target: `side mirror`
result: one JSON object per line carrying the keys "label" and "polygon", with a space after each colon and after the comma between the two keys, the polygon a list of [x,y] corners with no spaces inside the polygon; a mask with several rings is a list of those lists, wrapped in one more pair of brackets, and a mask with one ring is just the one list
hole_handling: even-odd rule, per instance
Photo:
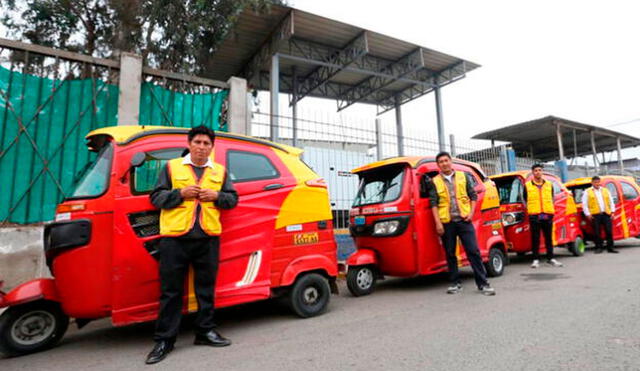
{"label": "side mirror", "polygon": [[139,167],[145,162],[146,158],[146,154],[142,152],[138,152],[132,157],[130,165],[131,165],[131,168],[135,168]]}

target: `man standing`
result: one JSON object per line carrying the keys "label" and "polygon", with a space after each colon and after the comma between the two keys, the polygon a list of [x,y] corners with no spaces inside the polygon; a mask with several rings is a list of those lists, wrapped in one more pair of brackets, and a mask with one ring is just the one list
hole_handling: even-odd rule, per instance
{"label": "man standing", "polygon": [[615,205],[608,189],[600,186],[601,178],[595,175],[592,179],[592,187],[588,188],[583,194],[582,199],[582,203],[583,211],[588,220],[592,223],[595,242],[596,246],[595,253],[603,253],[602,239],[600,235],[600,229],[602,225],[605,231],[607,242],[607,251],[610,253],[619,253],[614,247],[612,232],[612,225],[611,216],[615,209]]}
{"label": "man standing", "polygon": [[533,179],[525,184],[527,208],[530,223],[531,245],[533,256],[533,260],[531,268],[539,268],[539,262],[540,234],[541,230],[545,240],[547,263],[555,267],[561,267],[564,265],[554,258],[552,234],[553,230],[553,219],[555,211],[553,195],[553,187],[550,181],[546,181],[543,177],[543,168],[541,164],[534,164],[532,167]]}
{"label": "man standing", "polygon": [[161,210],[160,219],[160,233],[163,237],[160,242],[159,249],[161,292],[159,314],[154,335],[155,345],[146,360],[146,364],[160,363],[173,348],[179,328],[183,303],[183,291],[185,278],[189,265],[193,265],[195,293],[198,305],[198,311],[194,322],[196,335],[194,345],[227,346],[232,343],[214,331],[214,294],[219,255],[219,236],[222,231],[220,220],[220,209],[232,209],[237,204],[238,196],[222,165],[214,162],[211,155],[214,147],[215,133],[207,127],[200,126],[191,129],[188,134],[189,155],[169,161],[161,173],[155,188],[150,196],[152,204]]}
{"label": "man standing", "polygon": [[476,232],[472,223],[473,214],[478,196],[473,188],[473,182],[470,175],[463,172],[453,170],[451,156],[446,152],[441,152],[436,157],[436,162],[441,172],[432,179],[433,185],[430,189],[430,203],[436,226],[436,231],[441,238],[446,254],[449,276],[451,284],[447,291],[451,295],[462,291],[462,286],[458,270],[458,261],[456,255],[456,243],[459,236],[465,250],[467,258],[473,270],[476,284],[481,293],[488,295],[495,295],[495,291],[489,284],[486,277],[486,273],[477,244]]}

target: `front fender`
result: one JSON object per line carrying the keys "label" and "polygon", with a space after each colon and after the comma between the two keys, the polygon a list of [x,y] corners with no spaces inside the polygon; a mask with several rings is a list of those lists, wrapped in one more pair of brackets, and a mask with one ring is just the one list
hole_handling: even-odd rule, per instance
{"label": "front fender", "polygon": [[504,236],[500,235],[493,235],[486,240],[486,248],[487,252],[494,246],[498,245],[502,245],[503,247],[503,251],[505,254],[507,253],[506,248],[506,242]]}
{"label": "front fender", "polygon": [[39,278],[22,284],[5,294],[0,293],[0,308],[4,307],[13,306],[42,299],[44,299],[58,302],[59,299],[54,279]]}
{"label": "front fender", "polygon": [[292,284],[300,273],[317,270],[324,270],[329,276],[333,277],[337,276],[338,270],[337,263],[324,255],[309,255],[297,259],[291,262],[285,269],[282,275],[281,286],[287,286]]}
{"label": "front fender", "polygon": [[347,266],[373,265],[377,265],[377,258],[373,250],[366,249],[358,249],[356,252],[349,256],[347,260]]}

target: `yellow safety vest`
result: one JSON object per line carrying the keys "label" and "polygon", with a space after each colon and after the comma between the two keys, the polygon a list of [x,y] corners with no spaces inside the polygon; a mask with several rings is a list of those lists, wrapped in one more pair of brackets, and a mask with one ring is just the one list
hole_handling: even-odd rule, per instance
{"label": "yellow safety vest", "polygon": [[[469,215],[471,211],[471,201],[467,193],[467,182],[465,174],[457,170],[454,174],[453,185],[459,212],[461,217],[465,217]],[[447,223],[451,221],[450,208],[450,197],[448,188],[442,175],[438,174],[433,178],[433,182],[436,188],[438,199],[438,212],[441,223]]]}
{"label": "yellow safety vest", "polygon": [[[588,203],[587,207],[589,208],[591,215],[594,215],[602,213],[596,196],[593,187],[590,187],[587,191]],[[605,211],[604,211],[607,215],[611,215],[610,202],[610,194],[607,188],[601,187],[600,189],[603,200],[605,207]]]}
{"label": "yellow safety vest", "polygon": [[[162,209],[160,216],[160,234],[164,236],[180,236],[185,234],[192,229],[196,220],[196,214],[197,206],[200,205],[201,212],[199,221],[200,225],[205,233],[212,236],[220,235],[222,231],[220,220],[220,212],[213,202],[207,202],[203,203],[194,198],[190,200],[184,200],[181,204],[174,208],[170,209]],[[198,185],[202,188],[212,189],[219,192],[223,184],[225,172],[224,166],[213,162],[213,169],[206,166],[199,182],[191,166],[187,164],[182,164],[183,158],[177,158],[169,161],[168,168],[173,189],[181,189],[193,185]]]}
{"label": "yellow safety vest", "polygon": [[553,188],[551,182],[545,180],[541,188],[534,184],[533,180],[531,180],[525,184],[527,193],[527,210],[529,215],[537,215],[542,213],[554,215],[555,211],[553,196]]}

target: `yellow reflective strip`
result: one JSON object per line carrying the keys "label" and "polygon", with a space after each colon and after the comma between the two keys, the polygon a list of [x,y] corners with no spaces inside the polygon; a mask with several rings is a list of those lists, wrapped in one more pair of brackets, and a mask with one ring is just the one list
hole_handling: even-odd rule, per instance
{"label": "yellow reflective strip", "polygon": [[624,206],[623,206],[621,202],[621,211],[620,215],[624,238],[629,238],[630,236],[629,228]]}
{"label": "yellow reflective strip", "polygon": [[188,295],[187,300],[188,298],[187,308],[189,313],[196,312],[198,307],[196,298],[195,293],[195,277],[194,270],[191,265],[188,270]]}

